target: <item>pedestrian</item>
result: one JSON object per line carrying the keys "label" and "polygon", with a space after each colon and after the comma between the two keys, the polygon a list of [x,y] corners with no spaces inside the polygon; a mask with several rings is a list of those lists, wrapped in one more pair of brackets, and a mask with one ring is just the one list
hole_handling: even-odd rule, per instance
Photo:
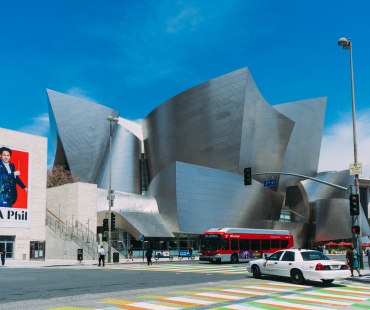
{"label": "pedestrian", "polygon": [[359,277],[360,277],[364,276],[360,273],[359,267],[358,252],[355,248],[353,244],[351,244],[349,249],[347,250],[346,255],[346,259],[351,271],[351,277],[354,277],[353,270],[356,270],[359,275]]}
{"label": "pedestrian", "polygon": [[368,260],[368,265],[370,269],[370,249],[368,246],[367,249],[365,251],[365,255],[367,256]]}
{"label": "pedestrian", "polygon": [[188,260],[190,258],[192,258],[192,253],[193,249],[192,246],[189,246],[188,252],[189,254]]}
{"label": "pedestrian", "polygon": [[0,253],[1,255],[1,263],[3,267],[5,263],[5,261],[6,253],[5,248],[2,248]]}
{"label": "pedestrian", "polygon": [[105,251],[102,245],[101,244],[99,251],[98,249],[99,261],[99,266],[101,266],[101,261],[102,263],[103,268],[105,265]]}
{"label": "pedestrian", "polygon": [[133,262],[133,251],[131,246],[128,251],[127,261],[129,261],[131,258]]}
{"label": "pedestrian", "polygon": [[151,248],[149,247],[148,246],[146,253],[147,263],[148,265],[152,265],[152,256],[153,252]]}

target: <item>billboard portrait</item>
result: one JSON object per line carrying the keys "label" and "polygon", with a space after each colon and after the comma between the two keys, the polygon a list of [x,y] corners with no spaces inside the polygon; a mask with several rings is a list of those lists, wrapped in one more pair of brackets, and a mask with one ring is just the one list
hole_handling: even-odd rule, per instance
{"label": "billboard portrait", "polygon": [[29,180],[29,152],[19,150],[6,146],[1,146],[0,149],[0,227],[29,227],[29,214],[28,200],[29,190],[28,186]]}

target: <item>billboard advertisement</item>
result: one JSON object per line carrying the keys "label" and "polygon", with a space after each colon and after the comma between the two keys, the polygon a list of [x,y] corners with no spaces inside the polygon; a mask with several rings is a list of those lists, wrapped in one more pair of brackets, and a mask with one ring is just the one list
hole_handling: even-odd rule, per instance
{"label": "billboard advertisement", "polygon": [[0,149],[0,227],[29,227],[29,161],[29,152],[12,148],[7,146],[1,146]]}

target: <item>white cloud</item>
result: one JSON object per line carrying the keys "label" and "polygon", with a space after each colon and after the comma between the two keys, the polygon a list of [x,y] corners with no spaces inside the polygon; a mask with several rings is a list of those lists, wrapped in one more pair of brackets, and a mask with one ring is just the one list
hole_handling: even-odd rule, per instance
{"label": "white cloud", "polygon": [[[354,148],[353,137],[352,114],[344,115],[340,121],[327,129],[323,136],[318,171],[338,171],[348,169],[350,164],[354,163]],[[370,128],[369,124],[370,114],[370,109],[358,112],[357,111],[356,120],[357,154],[358,163],[362,163],[362,173],[359,177],[370,177]]]}
{"label": "white cloud", "polygon": [[19,131],[35,135],[47,137],[49,133],[49,117],[48,113],[43,113],[33,118],[31,124],[20,128],[18,129]]}
{"label": "white cloud", "polygon": [[86,100],[92,102],[98,102],[95,99],[88,96],[88,92],[78,87],[71,87],[67,92],[67,94],[72,96],[75,97]]}

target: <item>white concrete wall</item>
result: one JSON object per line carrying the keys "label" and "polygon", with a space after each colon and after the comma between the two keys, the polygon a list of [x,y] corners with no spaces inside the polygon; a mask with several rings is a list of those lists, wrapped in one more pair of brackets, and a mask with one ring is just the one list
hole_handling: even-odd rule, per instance
{"label": "white concrete wall", "polygon": [[47,209],[60,219],[63,223],[73,223],[76,227],[76,220],[80,221],[84,226],[88,226],[90,230],[96,234],[97,220],[97,185],[88,183],[76,182],[77,183],[72,183],[47,189]]}
{"label": "white concrete wall", "polygon": [[2,227],[0,223],[0,236],[15,236],[14,253],[14,259],[20,259],[24,258],[29,259],[30,245],[30,241],[45,241],[46,193],[47,165],[47,138],[33,135],[10,130],[2,128],[0,128],[0,146],[5,146],[11,149],[21,149],[29,152],[29,174],[28,185],[29,189],[28,200],[28,205],[30,226],[26,228],[22,227]]}

